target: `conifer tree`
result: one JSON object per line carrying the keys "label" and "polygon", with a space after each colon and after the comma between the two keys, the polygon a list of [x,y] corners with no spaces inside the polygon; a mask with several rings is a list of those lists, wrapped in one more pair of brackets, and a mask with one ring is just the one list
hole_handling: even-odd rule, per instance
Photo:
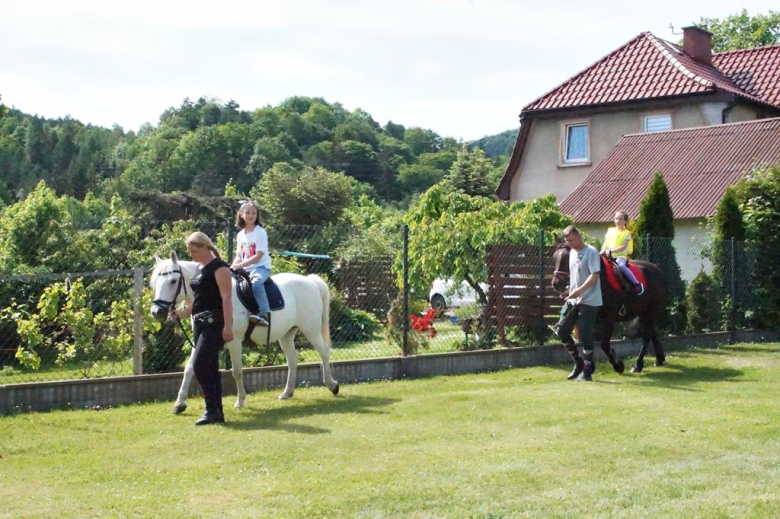
{"label": "conifer tree", "polygon": [[445,186],[450,191],[457,191],[470,196],[480,196],[491,197],[493,192],[488,178],[491,172],[491,166],[490,161],[486,158],[483,150],[477,148],[473,151],[469,151],[466,145],[463,145],[445,180]]}
{"label": "conifer tree", "polygon": [[667,280],[670,316],[659,319],[661,326],[672,332],[682,332],[686,325],[685,288],[673,243],[674,233],[674,216],[671,207],[669,192],[662,174],[657,172],[649,187],[646,195],[640,205],[639,214],[635,223],[634,232],[638,246],[635,246],[635,257],[658,264],[666,276]]}
{"label": "conifer tree", "polygon": [[737,272],[742,272],[745,267],[744,243],[745,235],[745,229],[742,212],[739,207],[734,189],[730,187],[725,192],[718,205],[714,220],[714,237],[712,254],[713,272],[713,280],[718,302],[724,303],[724,327],[731,330],[736,324],[735,320],[740,313],[747,295],[748,288],[747,283],[738,283],[739,276],[733,276]]}

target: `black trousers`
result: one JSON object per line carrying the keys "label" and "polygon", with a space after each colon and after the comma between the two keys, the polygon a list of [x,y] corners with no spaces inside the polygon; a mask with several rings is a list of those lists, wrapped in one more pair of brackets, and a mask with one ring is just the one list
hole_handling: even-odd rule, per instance
{"label": "black trousers", "polygon": [[194,331],[195,351],[193,362],[195,375],[201,389],[208,411],[210,404],[220,409],[222,408],[222,387],[219,369],[219,353],[224,345],[222,335],[223,323],[212,323],[200,324],[196,323]]}

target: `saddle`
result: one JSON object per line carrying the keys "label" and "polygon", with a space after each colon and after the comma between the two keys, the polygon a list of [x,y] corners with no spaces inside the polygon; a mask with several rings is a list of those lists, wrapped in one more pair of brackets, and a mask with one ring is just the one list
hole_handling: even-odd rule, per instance
{"label": "saddle", "polygon": [[[602,266],[605,272],[608,281],[614,290],[623,293],[634,293],[634,286],[624,275],[614,259],[602,253],[601,257],[602,261]],[[645,279],[643,273],[636,265],[630,261],[626,264],[640,283],[645,284]]]}
{"label": "saddle", "polygon": [[[255,314],[259,312],[259,308],[252,292],[251,281],[247,272],[243,269],[231,270],[233,277],[236,281],[237,293],[239,300],[251,314]],[[272,278],[269,278],[264,284],[270,307],[272,311],[284,309],[285,303],[280,290]]]}

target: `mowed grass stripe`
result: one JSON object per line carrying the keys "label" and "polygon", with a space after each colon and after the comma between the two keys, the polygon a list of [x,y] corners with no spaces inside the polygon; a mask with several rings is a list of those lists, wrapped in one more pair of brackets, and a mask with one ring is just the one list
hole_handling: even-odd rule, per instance
{"label": "mowed grass stripe", "polygon": [[333,398],[323,387],[297,389],[294,400],[279,403],[274,392],[250,394],[246,410],[227,409],[227,427],[193,427],[203,405],[195,398],[185,416],[170,414],[171,402],[94,411],[62,411],[0,417],[0,517],[162,516],[267,517],[502,517],[671,517],[779,517],[780,500],[775,489],[780,463],[779,421],[780,347],[776,344],[742,344],[715,349],[700,349],[672,353],[667,366],[635,375],[615,375],[606,363],[599,364],[593,384],[566,381],[569,366],[516,369],[492,373],[342,386],[342,395]]}

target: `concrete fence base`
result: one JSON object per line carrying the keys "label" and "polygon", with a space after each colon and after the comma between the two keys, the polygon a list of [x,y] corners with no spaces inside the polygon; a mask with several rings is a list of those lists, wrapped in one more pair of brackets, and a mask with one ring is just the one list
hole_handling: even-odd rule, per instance
{"label": "concrete fence base", "polygon": [[[174,400],[182,381],[182,373],[172,373],[54,382],[43,382],[0,386],[0,414],[18,411],[89,407],[94,405],[111,406],[163,400]],[[333,362],[334,377],[342,384],[347,383],[481,372],[510,368],[562,364],[569,362],[570,358],[564,348],[551,346],[510,348],[482,351],[460,352]],[[780,330],[749,330],[662,338],[664,347],[668,351],[699,347],[712,347],[722,344],[738,342],[780,342]],[[248,392],[284,387],[287,375],[287,366],[282,366],[244,369],[244,382]],[[296,385],[322,385],[321,364],[299,364]],[[641,346],[641,340],[613,341],[614,347],[620,357],[636,356]],[[224,394],[235,394],[236,386],[230,371],[222,371]],[[190,392],[192,397],[197,394],[197,384],[193,382]],[[603,353],[597,348],[598,356],[603,359]],[[652,360],[652,346],[649,351]]]}

